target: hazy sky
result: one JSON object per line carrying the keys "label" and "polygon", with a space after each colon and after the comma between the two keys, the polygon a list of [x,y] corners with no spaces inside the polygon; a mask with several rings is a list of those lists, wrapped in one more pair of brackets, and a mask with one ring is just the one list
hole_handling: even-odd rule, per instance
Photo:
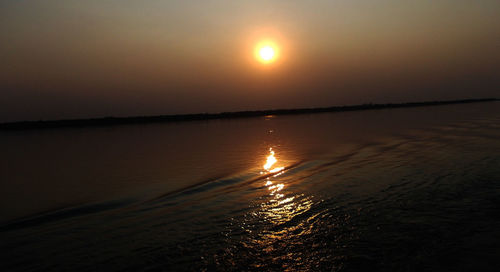
{"label": "hazy sky", "polygon": [[[86,0],[0,1],[0,122],[4,121],[208,112],[277,108],[310,107],[350,104],[490,97],[500,97],[500,0],[403,0],[257,1],[233,1]],[[280,56],[272,65],[264,65],[255,60],[253,51],[258,42],[267,39],[273,40],[279,46]]]}

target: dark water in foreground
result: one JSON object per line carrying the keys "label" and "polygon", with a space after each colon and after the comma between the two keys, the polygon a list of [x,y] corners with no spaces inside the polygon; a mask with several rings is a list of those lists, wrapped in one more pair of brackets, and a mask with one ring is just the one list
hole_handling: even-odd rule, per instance
{"label": "dark water in foreground", "polygon": [[60,270],[69,271],[177,270],[282,271],[497,271],[500,263],[500,103],[484,103],[433,107],[228,120],[135,126],[14,132],[0,132],[0,271]]}

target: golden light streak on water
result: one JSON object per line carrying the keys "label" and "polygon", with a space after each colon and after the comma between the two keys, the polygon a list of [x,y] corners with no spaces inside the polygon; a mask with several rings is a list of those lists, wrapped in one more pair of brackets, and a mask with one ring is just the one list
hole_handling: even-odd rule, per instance
{"label": "golden light streak on water", "polygon": [[271,197],[268,202],[261,204],[261,210],[260,214],[264,220],[277,224],[289,221],[294,217],[309,210],[313,203],[310,197],[306,197],[303,195],[294,195],[290,192],[286,192],[286,184],[282,182],[275,182],[278,180],[279,176],[286,172],[285,167],[281,166],[275,167],[278,162],[275,152],[272,148],[269,148],[269,154],[266,158],[266,161],[263,167],[265,171],[261,174],[277,173],[267,177],[265,181],[265,185],[269,192],[269,197]]}
{"label": "golden light streak on water", "polygon": [[269,148],[270,155],[267,157],[266,162],[263,167],[267,171],[269,171],[273,165],[277,162],[277,160],[274,155],[276,153],[271,149],[273,148]]}

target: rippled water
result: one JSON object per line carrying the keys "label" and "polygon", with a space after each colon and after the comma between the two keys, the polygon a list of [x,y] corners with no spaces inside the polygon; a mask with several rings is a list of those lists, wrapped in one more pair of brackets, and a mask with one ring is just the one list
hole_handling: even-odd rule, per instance
{"label": "rippled water", "polygon": [[2,271],[23,270],[100,270],[119,271],[128,270],[201,271],[205,270],[380,271],[496,271],[500,264],[500,110],[498,102],[461,105],[293,116],[271,116],[260,118],[136,126],[15,132],[2,132],[0,136],[3,153],[0,168],[0,243]]}

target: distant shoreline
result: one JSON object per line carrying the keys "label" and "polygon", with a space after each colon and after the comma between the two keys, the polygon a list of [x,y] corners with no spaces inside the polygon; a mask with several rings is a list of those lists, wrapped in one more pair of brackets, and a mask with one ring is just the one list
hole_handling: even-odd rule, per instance
{"label": "distant shoreline", "polygon": [[457,104],[485,102],[499,101],[500,99],[496,98],[485,98],[481,99],[469,99],[441,101],[411,102],[407,103],[369,104],[312,108],[286,109],[260,110],[250,111],[211,113],[185,114],[179,115],[138,116],[134,117],[110,117],[86,119],[79,119],[27,121],[0,123],[0,130],[18,130],[41,129],[73,127],[102,126],[155,123],[168,122],[178,122],[202,120],[225,119],[246,118],[273,115],[292,115],[337,112],[399,108],[418,107]]}

